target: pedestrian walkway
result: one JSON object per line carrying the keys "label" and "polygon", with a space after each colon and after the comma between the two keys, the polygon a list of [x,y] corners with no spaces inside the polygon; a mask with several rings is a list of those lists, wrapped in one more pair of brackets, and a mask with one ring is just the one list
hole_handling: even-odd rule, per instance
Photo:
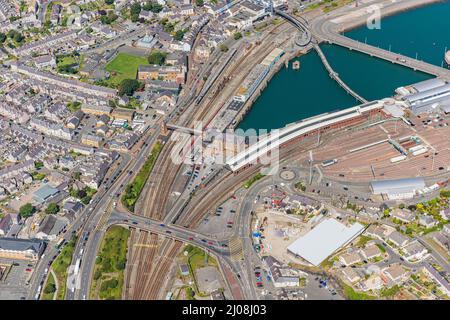
{"label": "pedestrian walkway", "polygon": [[229,242],[229,246],[230,256],[233,261],[239,261],[243,259],[243,246],[242,241],[241,239],[237,237],[232,237]]}

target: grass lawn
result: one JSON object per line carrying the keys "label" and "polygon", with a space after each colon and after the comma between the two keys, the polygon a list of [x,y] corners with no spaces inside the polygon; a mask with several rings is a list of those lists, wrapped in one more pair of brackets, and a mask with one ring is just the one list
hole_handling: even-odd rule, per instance
{"label": "grass lawn", "polygon": [[199,248],[191,245],[187,245],[183,251],[187,251],[188,255],[186,261],[188,265],[192,279],[194,280],[194,286],[196,293],[204,297],[204,293],[199,292],[197,284],[195,277],[196,277],[196,270],[207,266],[211,266],[218,267],[217,261],[213,257],[209,256],[206,252]]}
{"label": "grass lawn", "polygon": [[163,145],[160,141],[157,141],[153,147],[149,157],[146,161],[143,166],[137,174],[131,184],[128,184],[122,197],[121,200],[124,206],[127,207],[130,211],[134,212],[135,203],[139,197],[146,182],[151,172],[161,150]]}
{"label": "grass lawn", "polygon": [[361,235],[359,238],[357,245],[359,247],[364,247],[368,242],[372,240],[372,238],[367,236]]}
{"label": "grass lawn", "polygon": [[127,245],[130,232],[128,229],[118,226],[113,226],[107,230],[103,239],[101,245],[96,261],[91,289],[91,298],[95,299],[120,300],[122,295],[122,290],[124,282],[124,270],[126,266]]}
{"label": "grass lawn", "polygon": [[146,58],[132,55],[121,52],[110,62],[106,65],[106,70],[110,72],[111,76],[107,82],[117,87],[123,79],[136,79],[137,70],[139,65],[149,65],[149,64]]}
{"label": "grass lawn", "polygon": [[353,288],[345,284],[344,285],[344,295],[350,300],[373,300],[377,297],[360,292],[356,292]]}
{"label": "grass lawn", "polygon": [[384,253],[386,252],[386,248],[381,244],[376,244],[376,245],[380,250],[383,254]]}
{"label": "grass lawn", "polygon": [[59,59],[58,63],[56,64],[59,66],[73,65],[78,64],[76,57],[69,55],[70,56],[65,56]]}
{"label": "grass lawn", "polygon": [[51,267],[54,271],[58,280],[58,291],[56,299],[59,300],[63,300],[65,296],[66,287],[67,279],[67,270],[70,265],[71,264],[76,242],[76,238],[73,238],[70,242],[65,245],[60,254],[55,260],[52,264]]}
{"label": "grass lawn", "polygon": [[244,183],[243,187],[247,189],[257,181],[263,178],[265,175],[264,175],[260,173],[257,174],[248,180]]}

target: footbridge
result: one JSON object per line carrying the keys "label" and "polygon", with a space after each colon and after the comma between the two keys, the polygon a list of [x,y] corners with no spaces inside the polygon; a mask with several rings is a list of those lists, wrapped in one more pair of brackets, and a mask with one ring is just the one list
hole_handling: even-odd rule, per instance
{"label": "footbridge", "polygon": [[314,48],[318,54],[322,62],[329,73],[330,77],[334,79],[346,92],[362,103],[367,103],[368,101],[362,97],[353,90],[340,78],[338,73],[333,70],[326,57],[313,37],[311,31],[310,33],[308,22],[303,17],[298,19],[281,10],[273,9],[273,12],[287,20],[291,23],[295,25],[300,31],[306,33],[307,42],[305,45],[311,44],[312,42]]}
{"label": "footbridge", "polygon": [[189,128],[177,125],[171,123],[167,123],[166,125],[167,129],[174,131],[186,133],[187,134],[200,136],[203,134],[202,130],[198,129]]}
{"label": "footbridge", "polygon": [[322,62],[332,78],[349,94],[362,103],[366,103],[369,102],[354,91],[340,78],[338,73],[334,71],[334,70],[329,63],[326,57],[320,48],[319,44],[314,44],[314,48],[318,54]]}

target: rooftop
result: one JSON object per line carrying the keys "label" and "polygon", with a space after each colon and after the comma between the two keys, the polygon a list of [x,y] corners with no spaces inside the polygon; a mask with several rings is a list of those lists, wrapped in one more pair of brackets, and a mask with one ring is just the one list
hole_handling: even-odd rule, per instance
{"label": "rooftop", "polygon": [[353,224],[352,226],[348,227],[334,219],[330,218],[323,221],[309,232],[288,246],[287,250],[292,253],[301,257],[316,266],[318,265],[335,251],[345,245],[358,235],[364,230],[364,226],[358,223]]}

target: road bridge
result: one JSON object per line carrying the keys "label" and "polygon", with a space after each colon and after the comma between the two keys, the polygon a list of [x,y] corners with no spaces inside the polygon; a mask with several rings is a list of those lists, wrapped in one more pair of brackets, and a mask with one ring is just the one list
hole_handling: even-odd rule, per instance
{"label": "road bridge", "polygon": [[308,23],[305,19],[301,18],[298,19],[294,17],[283,11],[277,9],[273,9],[273,12],[278,15],[282,17],[294,25],[302,32],[306,35],[305,37],[298,41],[297,40],[297,44],[300,46],[306,46],[311,43],[312,39],[312,35],[308,27]]}

